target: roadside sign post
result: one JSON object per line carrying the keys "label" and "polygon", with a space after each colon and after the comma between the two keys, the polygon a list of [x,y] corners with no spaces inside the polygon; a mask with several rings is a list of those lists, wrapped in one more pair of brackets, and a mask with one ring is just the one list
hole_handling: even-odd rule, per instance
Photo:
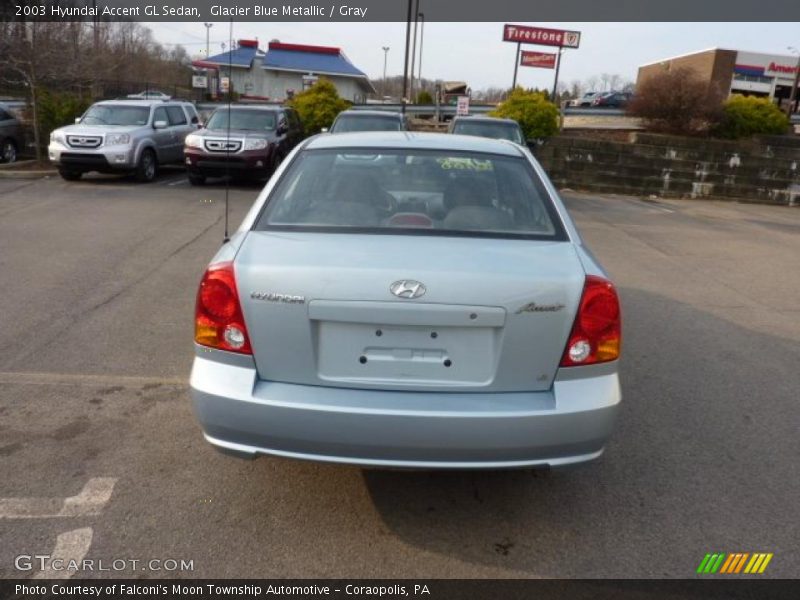
{"label": "roadside sign post", "polygon": [[[578,49],[582,32],[511,24],[504,24],[503,41],[517,43],[517,49],[512,89],[516,87],[517,79],[517,69],[520,64],[524,66],[535,66],[543,68],[555,68],[555,73],[552,97],[555,103],[562,52],[567,48]],[[526,55],[530,55],[527,59],[536,62],[533,57],[536,53],[522,52],[522,58],[520,54],[521,43],[558,47],[558,53],[547,56],[554,56],[554,63],[544,62],[537,64],[526,62]],[[538,53],[542,58],[544,53]]]}
{"label": "roadside sign post", "polygon": [[456,113],[457,116],[469,116],[469,96],[459,96],[457,100]]}
{"label": "roadside sign post", "polygon": [[563,47],[559,47],[556,57],[554,81],[552,96],[552,100],[555,104],[557,101],[557,88],[562,55],[563,53]]}

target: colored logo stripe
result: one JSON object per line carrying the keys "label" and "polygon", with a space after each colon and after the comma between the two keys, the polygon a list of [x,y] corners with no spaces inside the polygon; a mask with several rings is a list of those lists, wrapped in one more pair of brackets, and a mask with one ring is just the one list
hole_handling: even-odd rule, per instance
{"label": "colored logo stripe", "polygon": [[773,553],[732,553],[728,554],[724,553],[707,553],[696,570],[697,574],[714,574],[718,572],[721,574],[737,574],[741,573],[750,574],[759,574],[764,572],[767,566],[773,557]]}

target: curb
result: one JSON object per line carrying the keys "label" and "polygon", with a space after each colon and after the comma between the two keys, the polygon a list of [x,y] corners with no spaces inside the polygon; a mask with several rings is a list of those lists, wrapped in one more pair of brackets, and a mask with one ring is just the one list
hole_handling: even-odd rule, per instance
{"label": "curb", "polygon": [[45,177],[57,175],[58,171],[54,169],[50,170],[0,170],[0,179],[37,179]]}
{"label": "curb", "polygon": [[7,170],[13,170],[17,167],[31,165],[35,164],[36,161],[33,159],[26,159],[22,160],[18,160],[12,163],[6,163],[4,162],[0,163],[0,171]]}

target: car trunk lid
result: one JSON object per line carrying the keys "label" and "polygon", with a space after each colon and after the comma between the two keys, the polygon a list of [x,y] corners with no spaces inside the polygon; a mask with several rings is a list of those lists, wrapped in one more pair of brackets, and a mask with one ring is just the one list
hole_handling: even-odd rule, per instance
{"label": "car trunk lid", "polygon": [[475,391],[531,391],[549,389],[556,372],[580,297],[585,275],[571,243],[472,237],[451,237],[420,235],[379,235],[276,232],[250,232],[236,257],[235,267],[241,302],[259,374],[262,379],[310,385],[408,390]]}

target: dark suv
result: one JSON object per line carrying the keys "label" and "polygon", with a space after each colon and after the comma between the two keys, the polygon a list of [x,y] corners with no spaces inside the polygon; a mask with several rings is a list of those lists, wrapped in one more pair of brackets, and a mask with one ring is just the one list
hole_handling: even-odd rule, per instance
{"label": "dark suv", "polygon": [[23,141],[22,128],[19,121],[8,107],[0,102],[0,162],[6,162],[11,163],[17,160],[18,153],[23,147]]}
{"label": "dark suv", "polygon": [[189,180],[192,185],[203,185],[207,177],[216,177],[228,175],[250,179],[265,179],[271,175],[283,159],[303,137],[301,121],[293,109],[277,105],[235,105],[217,108],[210,116],[205,128],[186,137],[184,153]]}
{"label": "dark suv", "polygon": [[391,112],[376,110],[347,110],[340,113],[334,121],[330,129],[330,133],[341,133],[375,131],[407,131],[409,127],[408,121],[405,115],[399,112]]}
{"label": "dark suv", "polygon": [[448,131],[453,134],[468,135],[498,139],[503,139],[511,141],[521,145],[526,145],[525,137],[520,126],[517,121],[510,119],[499,118],[484,116],[457,116],[451,122]]}

